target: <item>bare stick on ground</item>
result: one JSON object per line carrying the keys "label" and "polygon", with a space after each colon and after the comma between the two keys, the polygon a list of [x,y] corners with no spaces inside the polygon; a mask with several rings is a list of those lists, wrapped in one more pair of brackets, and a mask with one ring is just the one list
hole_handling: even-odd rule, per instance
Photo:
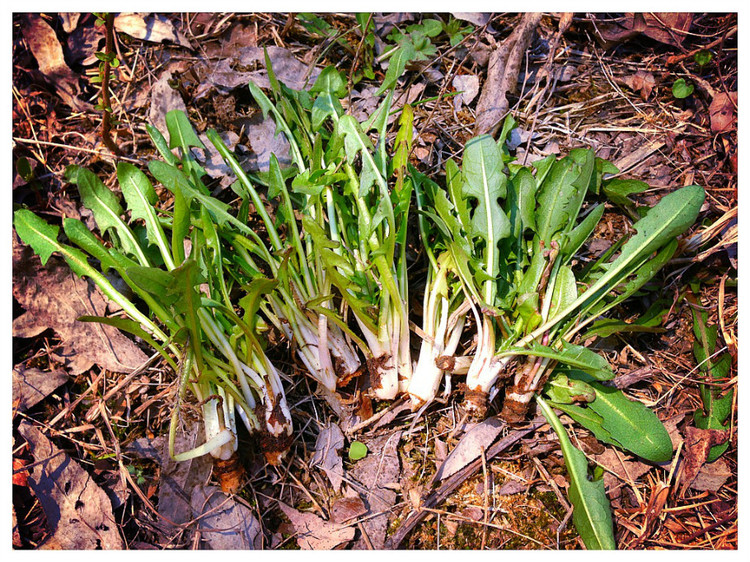
{"label": "bare stick on ground", "polygon": [[515,91],[519,73],[524,55],[530,44],[535,30],[542,17],[542,13],[525,13],[520,22],[511,35],[500,44],[496,45],[489,58],[487,78],[483,87],[477,106],[477,117],[474,131],[475,135],[486,134],[496,134],[503,119],[507,113],[509,106],[506,94]]}

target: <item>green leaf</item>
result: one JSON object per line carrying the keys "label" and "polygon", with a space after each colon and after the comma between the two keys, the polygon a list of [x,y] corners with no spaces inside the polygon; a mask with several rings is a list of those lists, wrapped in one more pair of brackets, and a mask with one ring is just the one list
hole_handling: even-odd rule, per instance
{"label": "green leaf", "polygon": [[485,274],[491,278],[497,277],[499,269],[499,257],[498,241],[510,235],[511,228],[510,221],[500,205],[499,200],[507,195],[507,178],[502,170],[503,163],[501,151],[492,137],[487,134],[470,140],[466,145],[462,165],[462,175],[463,181],[462,190],[463,198],[473,198],[476,204],[471,215],[471,222],[474,236],[480,237],[485,241],[484,260]]}
{"label": "green leaf", "polygon": [[544,392],[553,402],[563,404],[571,404],[575,402],[591,402],[595,400],[596,396],[595,390],[589,385],[581,380],[571,379],[562,373],[558,372],[553,375],[545,386]]}
{"label": "green leaf", "polygon": [[94,322],[112,326],[122,331],[130,333],[139,338],[143,339],[147,344],[158,352],[167,362],[175,372],[179,371],[178,367],[174,360],[158,342],[136,322],[128,318],[114,317],[86,316],[82,316],[76,319],[81,322]]}
{"label": "green leaf", "polygon": [[41,261],[42,265],[46,265],[52,253],[59,251],[61,246],[57,240],[59,231],[59,227],[51,225],[39,217],[31,211],[26,209],[20,209],[14,212],[14,226],[21,240],[30,246],[39,257]]}
{"label": "green leaf", "polygon": [[[673,448],[670,437],[664,426],[653,411],[640,402],[630,399],[619,389],[605,386],[595,381],[588,374],[581,371],[571,370],[569,376],[585,382],[595,389],[597,398],[586,406],[602,418],[601,427],[621,447],[651,462],[666,462],[672,459]],[[578,419],[575,414],[567,411],[572,417],[584,425],[584,421]]]}
{"label": "green leaf", "polygon": [[706,65],[713,60],[713,53],[709,50],[703,49],[694,54],[693,60],[701,67]]}
{"label": "green leaf", "polygon": [[52,226],[29,210],[19,209],[14,214],[14,226],[21,239],[30,246],[45,264],[53,252],[58,252],[66,261],[74,273],[80,277],[87,277],[94,281],[104,294],[122,307],[127,314],[142,325],[148,327],[152,333],[163,341],[168,340],[165,334],[147,317],[137,309],[137,307],[114,288],[108,279],[88,263],[86,255],[81,251],[73,247],[62,244],[57,241],[58,227]]}
{"label": "green leaf", "polygon": [[672,89],[673,96],[678,99],[682,99],[686,98],[692,94],[694,90],[694,85],[682,78],[678,78],[673,84]]}
{"label": "green leaf", "polygon": [[167,141],[159,130],[151,124],[146,124],[146,128],[153,144],[163,159],[168,163],[172,165],[177,165],[180,161],[171,150]]}
{"label": "green leaf", "polygon": [[590,212],[586,216],[577,226],[568,232],[562,245],[561,250],[563,264],[568,262],[577,252],[594,231],[604,213],[605,205],[599,204]]}
{"label": "green leaf", "polygon": [[355,461],[359,460],[363,458],[367,455],[368,451],[367,447],[364,443],[354,440],[350,445],[348,453],[348,456],[351,461]]}
{"label": "green leaf", "polygon": [[593,322],[592,326],[582,337],[583,341],[594,337],[605,338],[617,333],[659,333],[664,331],[664,328],[657,326],[642,325],[635,322],[631,323],[625,322],[621,320],[607,318]]}
{"label": "green leaf", "polygon": [[327,93],[339,98],[343,97],[347,95],[347,85],[346,81],[339,71],[333,66],[328,66],[323,69],[310,90],[310,94],[317,93]]}
{"label": "green leaf", "polygon": [[569,497],[574,509],[573,514],[573,521],[587,549],[592,550],[612,550],[616,548],[611,511],[602,480],[589,481],[588,463],[584,454],[573,446],[562,423],[549,405],[542,398],[536,398],[543,414],[558,436],[570,480]]}
{"label": "green leaf", "polygon": [[523,168],[514,175],[509,183],[505,209],[510,222],[512,226],[512,235],[516,237],[528,230],[535,231],[535,213],[537,184],[535,179],[531,172],[528,168]]}
{"label": "green leaf", "polygon": [[572,158],[566,157],[553,163],[549,171],[541,185],[537,196],[538,206],[535,219],[538,236],[545,246],[549,247],[553,237],[576,218],[578,211],[576,204],[579,191],[574,183],[580,175],[580,168]]}
{"label": "green leaf", "polygon": [[528,336],[529,340],[534,339],[559,322],[582,305],[589,306],[603,298],[610,290],[644,264],[653,252],[670,243],[692,225],[696,219],[705,198],[704,189],[698,186],[687,186],[666,195],[656,204],[644,218],[635,223],[634,227],[638,232],[622,246],[620,256],[608,266],[605,273],[571,304]]}
{"label": "green leaf", "polygon": [[81,167],[76,174],[76,183],[84,206],[91,210],[101,233],[105,234],[109,231],[113,231],[115,236],[113,241],[121,247],[123,251],[136,257],[142,265],[147,266],[149,262],[133,233],[121,218],[123,212],[119,197],[114,193],[92,172]]}
{"label": "green leaf", "polygon": [[206,148],[195,132],[185,112],[181,110],[172,110],[167,113],[165,118],[169,136],[169,146],[171,149],[178,148],[182,148],[186,150],[190,147]]}
{"label": "green leaf", "polygon": [[608,362],[605,358],[583,346],[577,345],[561,340],[561,349],[557,349],[534,342],[527,348],[511,348],[503,354],[512,355],[528,355],[552,359],[566,365],[580,369],[596,380],[609,380],[615,377]]}
{"label": "green leaf", "polygon": [[409,39],[404,39],[389,60],[389,64],[383,82],[374,95],[380,96],[387,90],[395,86],[396,82],[403,74],[408,63],[416,59],[416,50],[413,43]]}
{"label": "green leaf", "polygon": [[602,183],[602,188],[604,193],[613,203],[623,205],[632,205],[633,203],[627,196],[646,191],[650,186],[646,183],[641,181],[629,179],[613,179]]}
{"label": "green leaf", "polygon": [[117,269],[117,263],[108,250],[99,240],[80,220],[66,217],[63,221],[63,229],[69,240],[99,261],[102,271],[106,273],[111,268]]}
{"label": "green leaf", "polygon": [[117,172],[119,184],[128,207],[131,212],[131,218],[144,220],[147,237],[150,244],[156,245],[159,249],[163,259],[170,269],[174,267],[166,236],[156,213],[155,206],[158,201],[158,197],[147,176],[132,164],[125,162],[120,162],[117,166]]}
{"label": "green leaf", "polygon": [[551,300],[549,315],[553,316],[558,312],[571,304],[577,298],[578,294],[575,275],[571,269],[567,266],[561,266],[554,280],[554,285]]}
{"label": "green leaf", "polygon": [[[692,310],[694,339],[693,352],[701,372],[707,380],[720,382],[728,379],[733,359],[729,353],[724,353],[718,356],[714,356],[718,339],[718,326],[707,326],[708,313],[704,310],[698,310],[695,306]],[[721,388],[715,388],[709,384],[701,384],[700,389],[702,407],[694,411],[694,419],[696,427],[703,429],[710,429],[727,430],[727,420],[731,414],[734,397],[734,388],[723,392]],[[725,452],[729,445],[729,442],[712,446],[708,454],[708,462],[715,460]]]}

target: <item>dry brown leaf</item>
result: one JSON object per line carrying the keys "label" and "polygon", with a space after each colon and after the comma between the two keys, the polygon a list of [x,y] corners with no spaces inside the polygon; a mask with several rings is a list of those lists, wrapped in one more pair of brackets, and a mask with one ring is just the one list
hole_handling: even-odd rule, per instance
{"label": "dry brown leaf", "polygon": [[635,92],[638,92],[644,101],[649,98],[656,83],[655,77],[649,72],[639,70],[633,74],[623,77],[622,82]]}
{"label": "dry brown leaf", "polygon": [[[142,438],[135,441],[128,450],[142,458],[154,460],[161,468],[158,497],[159,514],[163,517],[158,520],[159,527],[169,536],[179,530],[178,526],[194,519],[191,504],[191,497],[194,488],[204,486],[211,474],[212,464],[209,456],[203,456],[183,462],[174,461],[170,456],[167,436],[161,436],[155,439]],[[176,438],[175,449],[178,453],[191,449],[199,444],[200,424],[193,423],[188,434],[183,435],[179,433]]]}
{"label": "dry brown leaf", "polygon": [[475,75],[470,75],[459,75],[455,76],[452,83],[453,87],[456,91],[461,93],[454,97],[454,108],[459,111],[463,105],[469,105],[477,95],[479,91],[479,78]]}
{"label": "dry brown leaf", "polygon": [[724,459],[720,458],[712,463],[706,464],[702,467],[693,481],[690,485],[690,488],[695,490],[716,492],[722,487],[728,478],[732,476],[732,470]]}
{"label": "dry brown leaf", "polygon": [[709,112],[711,124],[711,131],[715,134],[725,133],[732,130],[736,127],[737,113],[737,100],[738,102],[737,92],[732,92],[728,94],[721,92],[714,96],[709,107]]}
{"label": "dry brown leaf", "polygon": [[681,45],[685,38],[692,24],[694,14],[686,12],[676,12],[656,13],[645,13],[644,16],[646,24],[645,35],[653,39],[663,43],[675,46]]}
{"label": "dry brown leaf", "polygon": [[52,256],[43,268],[39,259],[28,247],[13,240],[13,295],[26,312],[13,321],[13,336],[26,338],[33,337],[50,328],[56,332],[62,341],[62,347],[52,354],[55,359],[63,363],[71,374],[80,374],[95,365],[113,372],[130,372],[145,362],[147,357],[135,343],[115,328],[97,323],[86,323],[76,320],[82,315],[104,316],[107,310],[107,300],[93,284],[74,275],[64,261]]}
{"label": "dry brown leaf", "polygon": [[40,71],[55,88],[62,101],[71,107],[79,111],[89,111],[92,107],[78,98],[81,92],[78,76],[68,66],[65,60],[63,50],[52,27],[39,14],[26,14],[23,19],[22,34],[32,54],[36,60]]}
{"label": "dry brown leaf", "polygon": [[729,436],[729,432],[725,430],[709,429],[702,429],[691,426],[686,427],[686,434],[684,452],[684,464],[682,476],[682,487],[681,489],[683,494],[691,485],[705,463],[711,448],[716,445],[726,442]]}
{"label": "dry brown leaf", "polygon": [[457,446],[453,449],[444,462],[438,469],[434,478],[434,483],[443,480],[454,474],[481,456],[482,450],[488,448],[507,425],[499,419],[492,417],[474,426],[463,436]]}
{"label": "dry brown leaf", "polygon": [[541,13],[528,12],[522,15],[510,36],[493,49],[489,58],[487,74],[476,108],[477,115],[474,130],[475,135],[488,133],[494,135],[497,131],[509,108],[509,102],[506,95],[514,92],[517,88],[519,75],[526,53],[542,15]]}
{"label": "dry brown leaf", "polygon": [[261,171],[268,171],[270,167],[270,159],[272,154],[276,155],[282,169],[291,165],[290,145],[283,133],[277,133],[275,121],[270,116],[265,120],[259,113],[239,122],[242,126],[249,143],[250,153],[241,163],[248,169],[254,172]]}
{"label": "dry brown leaf", "polygon": [[451,15],[457,19],[469,22],[475,25],[480,26],[486,25],[490,21],[491,15],[490,13],[472,13],[452,12]]}
{"label": "dry brown leaf", "polygon": [[[201,85],[195,93],[195,97],[199,98],[209,93],[213,87],[226,93],[240,87],[246,87],[249,81],[253,81],[258,87],[266,89],[270,88],[270,82],[265,66],[265,54],[264,49],[256,46],[248,46],[229,50],[232,55],[217,61],[211,61],[201,65],[196,71],[204,75]],[[321,71],[315,67],[311,69],[297,58],[288,50],[280,47],[270,46],[265,49],[271,62],[274,74],[278,80],[294,90],[310,89]],[[258,67],[259,70],[243,70]]]}
{"label": "dry brown leaf", "polygon": [[149,119],[150,123],[158,129],[164,136],[168,138],[168,131],[166,125],[166,114],[172,110],[179,110],[187,112],[187,108],[183,99],[179,92],[170,85],[173,78],[172,69],[167,69],[159,75],[159,79],[152,85],[150,95]]}
{"label": "dry brown leaf", "polygon": [[326,521],[314,514],[301,512],[279,501],[279,507],[289,520],[294,528],[297,543],[302,550],[332,550],[354,539],[355,531],[352,527]]}
{"label": "dry brown leaf", "polygon": [[260,523],[248,507],[223,493],[217,486],[196,486],[192,491],[192,505],[194,513],[199,514],[198,530],[201,534],[201,548],[211,550],[258,550],[262,548],[263,535]]}
{"label": "dry brown leaf", "polygon": [[627,13],[615,23],[608,25],[597,24],[598,38],[602,38],[606,44],[612,45],[629,40],[641,34],[663,43],[674,46],[680,46],[684,40],[692,24],[693,14],[685,12],[674,12],[670,13]]}
{"label": "dry brown leaf", "polygon": [[131,13],[121,13],[114,18],[114,26],[117,31],[125,33],[134,38],[157,43],[161,43],[166,41],[178,44],[192,50],[192,46],[185,36],[178,30],[176,30],[172,22],[163,15],[153,14]]}
{"label": "dry brown leaf", "polygon": [[[356,488],[368,509],[368,515],[361,524],[368,536],[372,545],[376,549],[381,549],[385,546],[386,533],[389,523],[389,515],[396,502],[397,494],[392,489],[394,483],[398,483],[403,476],[398,455],[398,446],[402,432],[398,431],[384,435],[372,439],[360,438],[367,447],[369,452],[367,457],[356,462],[347,473],[363,486]],[[370,548],[364,539],[360,537],[354,545],[355,549],[365,549]]]}
{"label": "dry brown leaf", "polygon": [[65,12],[59,14],[62,24],[63,29],[66,33],[70,33],[76,29],[81,15],[80,13],[75,12],[71,13]]}
{"label": "dry brown leaf", "polygon": [[[229,166],[225,162],[221,155],[205,133],[203,133],[198,136],[206,148],[205,156],[198,156],[198,160],[202,165],[209,177],[219,180],[219,184],[222,189],[228,187],[237,179]],[[224,143],[228,148],[233,152],[239,141],[239,135],[231,131],[218,133]],[[195,148],[194,151],[199,151]]]}
{"label": "dry brown leaf", "polygon": [[28,478],[29,485],[44,510],[52,537],[40,548],[67,550],[122,549],[123,545],[109,499],[104,491],[94,483],[91,477],[80,465],[59,449],[31,423],[23,420],[19,426],[19,433],[27,442],[34,461],[33,469]]}
{"label": "dry brown leaf", "polygon": [[32,407],[38,403],[60,386],[69,380],[68,374],[63,371],[58,370],[50,371],[44,371],[34,368],[26,369],[24,366],[19,364],[13,368],[12,379],[12,393],[14,406],[20,411],[24,411]]}
{"label": "dry brown leaf", "polygon": [[356,496],[341,498],[335,501],[331,507],[331,521],[340,524],[344,524],[367,513],[367,508],[361,498]]}
{"label": "dry brown leaf", "polygon": [[595,461],[606,469],[603,476],[603,481],[606,489],[611,497],[619,497],[621,493],[622,482],[632,485],[653,468],[653,465],[643,463],[628,455],[611,447],[607,447],[602,454],[591,455]]}
{"label": "dry brown leaf", "polygon": [[315,452],[310,464],[323,470],[326,474],[331,482],[334,492],[338,493],[341,487],[344,475],[343,460],[339,452],[344,448],[344,436],[338,425],[334,423],[330,423],[321,429],[318,435],[315,446]]}

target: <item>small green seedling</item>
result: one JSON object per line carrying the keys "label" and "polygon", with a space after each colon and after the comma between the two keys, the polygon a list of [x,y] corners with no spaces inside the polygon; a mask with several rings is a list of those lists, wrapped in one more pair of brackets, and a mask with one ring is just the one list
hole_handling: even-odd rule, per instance
{"label": "small green seedling", "polygon": [[672,89],[673,96],[678,99],[682,99],[686,98],[692,94],[694,90],[694,85],[682,78],[678,78],[674,83]]}
{"label": "small green seedling", "polygon": [[367,446],[363,443],[355,440],[350,445],[348,456],[351,461],[355,461],[360,460],[366,456],[368,452]]}
{"label": "small green seedling", "polygon": [[705,66],[710,63],[713,59],[713,54],[710,50],[704,49],[699,51],[695,54],[693,58],[696,64],[698,64],[701,68]]}

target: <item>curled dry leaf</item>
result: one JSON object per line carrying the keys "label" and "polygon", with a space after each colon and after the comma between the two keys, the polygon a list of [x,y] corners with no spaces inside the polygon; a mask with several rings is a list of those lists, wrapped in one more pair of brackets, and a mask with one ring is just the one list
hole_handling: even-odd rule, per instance
{"label": "curled dry leaf", "polygon": [[633,74],[624,77],[620,80],[632,90],[639,93],[641,97],[644,101],[648,99],[656,83],[655,77],[649,72],[639,70]]}
{"label": "curled dry leaf", "polygon": [[34,459],[33,469],[28,478],[28,483],[44,510],[51,533],[50,538],[41,549],[68,550],[121,549],[123,545],[107,494],[97,485],[83,468],[57,447],[31,423],[22,420],[18,430],[29,446],[29,450]]}
{"label": "curled dry leaf", "polygon": [[[289,50],[279,47],[271,46],[264,49],[253,45],[231,50],[231,55],[215,62],[205,63],[198,69],[199,73],[204,75],[203,83],[196,93],[196,98],[206,95],[212,87],[227,92],[239,87],[246,87],[249,81],[253,81],[258,87],[266,89],[270,88],[270,82],[265,65],[265,53],[267,52],[276,78],[290,88],[295,90],[310,89],[320,73],[320,69],[310,67],[297,59]],[[257,67],[259,70],[245,70]]]}
{"label": "curled dry leaf", "polygon": [[471,23],[475,25],[480,26],[486,25],[490,21],[491,17],[491,13],[470,13],[452,12],[451,15],[457,19]]}
{"label": "curled dry leaf", "polygon": [[694,14],[685,12],[674,12],[670,13],[627,13],[612,24],[596,24],[597,36],[608,46],[618,44],[643,34],[650,38],[665,44],[676,46],[680,46],[684,40],[692,24]]}
{"label": "curled dry leaf", "polygon": [[192,45],[182,33],[174,27],[173,23],[163,15],[153,14],[129,13],[121,13],[114,18],[114,26],[117,31],[127,34],[134,38],[156,43],[161,43],[166,41],[178,44],[192,50]]}
{"label": "curled dry leaf", "polygon": [[709,112],[711,124],[711,130],[714,134],[718,134],[728,132],[736,127],[737,113],[737,100],[738,102],[737,92],[732,92],[728,94],[721,92],[714,96],[709,107]]}
{"label": "curled dry leaf", "polygon": [[262,548],[263,535],[260,523],[248,507],[223,493],[216,486],[196,486],[192,491],[191,501],[194,513],[199,514],[198,525],[198,530],[201,534],[201,548],[212,550],[258,550]]}
{"label": "curled dry leaf", "polygon": [[[376,549],[382,549],[385,544],[386,534],[389,524],[389,516],[396,503],[397,495],[392,489],[394,483],[399,483],[403,475],[401,470],[398,452],[398,446],[402,432],[397,431],[391,434],[383,435],[372,439],[360,438],[368,448],[369,454],[364,459],[360,460],[348,471],[350,476],[357,480],[363,487],[358,489],[363,500],[368,509],[367,515],[361,524],[370,540],[371,545]],[[361,537],[354,545],[354,549],[365,549],[370,547]]]}
{"label": "curled dry leaf", "polygon": [[49,372],[33,368],[26,369],[23,365],[18,365],[13,368],[12,380],[13,396],[13,405],[20,411],[24,411],[32,407],[45,398],[57,388],[68,381],[68,375],[64,371],[56,370]]}
{"label": "curled dry leaf", "polygon": [[64,103],[76,110],[81,111],[91,110],[91,106],[78,98],[81,92],[78,76],[68,66],[65,60],[63,50],[52,27],[39,14],[26,14],[23,19],[22,34],[32,54],[37,62],[39,70],[55,88],[57,93]]}
{"label": "curled dry leaf", "polygon": [[702,429],[691,426],[686,427],[686,433],[684,453],[684,464],[682,476],[682,495],[690,487],[706,461],[709,452],[712,447],[723,443],[728,439],[729,435],[728,431],[724,430],[708,429]]}
{"label": "curled dry leaf", "polygon": [[36,255],[14,239],[13,254],[13,295],[26,312],[13,321],[13,334],[17,337],[33,337],[50,328],[56,332],[62,341],[62,348],[54,352],[54,357],[63,363],[72,374],[80,374],[95,365],[113,372],[129,372],[141,365],[148,359],[145,353],[131,340],[115,328],[101,324],[79,322],[78,318],[85,315],[102,316],[106,314],[108,301],[93,284],[74,275],[65,263],[53,256],[44,268]]}
{"label": "curled dry leaf", "polygon": [[456,473],[467,465],[481,456],[483,447],[485,449],[491,445],[500,433],[507,425],[498,418],[490,418],[478,424],[467,432],[438,469],[434,478],[435,482],[443,480]]}
{"label": "curled dry leaf", "polygon": [[458,75],[454,77],[452,84],[455,90],[462,93],[454,97],[454,106],[457,111],[464,105],[469,105],[477,95],[479,91],[479,78],[475,75]]}
{"label": "curled dry leaf", "polygon": [[279,507],[294,527],[297,544],[304,550],[332,550],[339,546],[352,540],[356,531],[351,527],[327,521],[311,513],[305,513],[279,502]]}
{"label": "curled dry leaf", "polygon": [[344,448],[344,436],[338,425],[334,423],[329,423],[319,433],[316,441],[315,452],[311,461],[311,466],[316,466],[324,471],[331,482],[334,491],[339,492],[344,474],[343,464],[343,460],[339,452]]}

